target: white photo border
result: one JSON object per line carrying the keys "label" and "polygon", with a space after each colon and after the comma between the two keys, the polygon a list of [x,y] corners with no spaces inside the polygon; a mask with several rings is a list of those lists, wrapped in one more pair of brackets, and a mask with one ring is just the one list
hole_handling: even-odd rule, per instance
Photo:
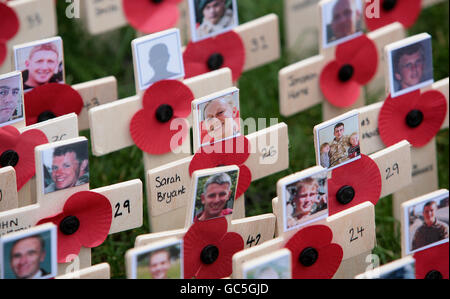
{"label": "white photo border", "polygon": [[408,213],[410,208],[414,208],[415,206],[423,204],[429,201],[437,202],[438,201],[449,197],[449,193],[448,192],[432,197],[428,197],[424,198],[419,201],[414,201],[410,203],[406,202],[403,206],[404,228],[403,226],[404,241],[405,251],[406,255],[410,255],[415,253],[421,251],[449,242],[449,236],[445,239],[435,242],[414,250],[410,249],[410,243],[411,237],[409,233],[409,217]]}
{"label": "white photo border", "polygon": [[197,13],[195,7],[195,0],[188,0],[189,12],[190,17],[189,18],[190,23],[191,39],[193,43],[198,42],[227,32],[232,30],[238,26],[239,26],[238,10],[237,1],[238,0],[230,0],[232,1],[233,9],[233,15],[234,25],[218,31],[201,38],[198,37],[196,33],[196,19]]}
{"label": "white photo border", "polygon": [[320,220],[326,219],[329,215],[329,211],[328,182],[328,178],[327,181],[327,213],[324,213],[324,215],[321,215],[307,221],[288,228],[287,223],[287,211],[286,204],[287,206],[288,197],[287,186],[310,177],[324,176],[326,179],[328,174],[328,170],[324,168],[312,173],[306,173],[302,175],[297,175],[293,176],[290,180],[283,182],[282,187],[283,222],[283,231],[286,232],[303,227]]}
{"label": "white photo border", "polygon": [[23,82],[22,73],[19,71],[13,71],[13,72],[5,74],[1,74],[0,77],[0,85],[2,80],[9,79],[14,77],[17,76],[19,77],[20,85],[20,95],[21,99],[20,101],[21,103],[22,117],[2,123],[0,123],[0,127],[1,127],[14,124],[25,120],[25,116],[24,95]]}
{"label": "white photo border", "polygon": [[431,56],[431,60],[433,60],[432,55],[432,42],[431,37],[428,33],[423,38],[416,40],[406,45],[397,46],[393,45],[391,47],[387,46],[386,50],[387,50],[388,71],[389,79],[389,87],[391,98],[393,99],[397,97],[428,86],[432,85],[434,82],[434,76],[430,79],[410,87],[397,91],[395,91],[394,75],[393,60],[393,52],[402,48],[405,48],[415,44],[418,44],[423,42],[428,39],[431,45],[431,50],[430,54]]}
{"label": "white photo border", "polygon": [[131,254],[131,279],[138,279],[137,276],[138,257],[142,255],[148,254],[152,252],[157,250],[179,245],[180,247],[180,279],[184,279],[184,244],[182,239],[172,240],[168,240],[159,242],[145,246],[139,247],[134,250]]}
{"label": "white photo border", "polygon": [[138,47],[141,45],[150,41],[153,42],[160,38],[168,37],[175,34],[177,43],[177,55],[180,62],[180,68],[181,72],[179,74],[169,78],[166,78],[166,80],[177,80],[185,77],[185,72],[182,51],[182,45],[181,41],[180,32],[178,28],[174,28],[138,38],[132,41],[134,68],[135,68],[134,73],[137,78],[134,79],[138,82],[136,87],[137,91],[142,91],[148,88],[157,82],[146,85],[143,81],[143,75],[142,71],[141,64]]}
{"label": "white photo border", "polygon": [[[48,226],[48,224],[44,224],[45,227],[40,227],[38,226],[15,233],[11,235],[8,234],[1,237],[0,240],[0,253],[1,263],[3,263],[5,256],[4,248],[6,244],[14,241],[23,239],[30,236],[41,235],[45,233],[50,233],[50,256],[51,272],[47,275],[44,276],[40,279],[47,279],[51,278],[56,277],[58,273],[57,250],[57,229],[55,225]],[[0,279],[5,279],[5,265],[1,265],[0,272]]]}

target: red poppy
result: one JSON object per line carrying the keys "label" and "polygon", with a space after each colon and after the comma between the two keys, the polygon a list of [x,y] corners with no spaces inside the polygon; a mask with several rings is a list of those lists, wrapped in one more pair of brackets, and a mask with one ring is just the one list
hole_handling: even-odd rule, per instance
{"label": "red poppy", "polygon": [[361,158],[357,160],[334,169],[332,172],[332,178],[328,180],[329,206],[329,212],[330,216],[367,201],[369,201],[376,205],[380,197],[382,184],[380,171],[376,163],[369,157],[365,155],[361,155]]}
{"label": "red poppy", "polygon": [[183,0],[123,0],[123,8],[125,16],[132,27],[139,31],[147,34],[161,31],[175,27],[178,21],[180,13],[179,14],[178,4]]}
{"label": "red poppy", "polygon": [[184,246],[184,278],[213,279],[218,279],[230,276],[232,272],[232,257],[236,252],[241,251],[244,247],[244,242],[242,238],[239,234],[232,232],[227,232],[228,225],[225,218],[217,218],[215,219],[197,222],[192,225],[183,238]]}
{"label": "red poppy", "polygon": [[421,94],[420,89],[394,98],[388,97],[385,101],[381,109],[379,116],[379,132],[382,140],[386,146],[390,146],[399,142],[405,139],[411,143],[414,147],[421,147],[427,144],[439,131],[445,119],[447,110],[447,104],[445,96],[441,92],[434,90],[427,91]]}
{"label": "red poppy", "polygon": [[21,134],[18,129],[12,126],[7,126],[0,128],[0,167],[11,166],[15,168],[17,183],[17,190],[20,190],[35,174],[35,155],[34,150],[36,146],[48,143],[48,139],[44,133],[36,129],[28,130]]}
{"label": "red poppy", "polygon": [[190,175],[197,170],[212,168],[221,166],[236,165],[239,167],[239,172],[238,185],[236,189],[236,199],[243,195],[250,185],[251,184],[252,176],[250,169],[244,164],[250,156],[250,144],[247,138],[241,135],[232,139],[225,140],[217,143],[203,146],[197,151],[190,163],[189,170]]}
{"label": "red poppy", "polygon": [[292,254],[292,277],[295,279],[331,279],[339,268],[343,257],[343,250],[338,244],[332,243],[333,234],[330,228],[324,225],[315,225],[304,228],[299,231],[286,243],[285,248],[288,248]]}
{"label": "red poppy", "polygon": [[19,30],[20,24],[19,19],[14,10],[4,3],[0,2],[0,67],[6,58],[7,54],[7,42],[15,36]]}
{"label": "red poppy", "polygon": [[449,242],[424,250],[415,253],[414,257],[416,261],[416,279],[426,279],[438,278],[449,279]]}
{"label": "red poppy", "polygon": [[[142,150],[150,154],[159,155],[167,153],[179,147],[189,133],[189,128],[185,120],[179,130],[171,129],[171,124],[173,120],[187,118],[191,112],[191,103],[194,98],[192,91],[180,81],[172,80],[162,80],[150,86],[143,95],[143,109],[139,110],[133,117],[130,124],[130,130],[131,136],[136,145]],[[173,138],[178,136],[181,137],[174,142]]]}
{"label": "red poppy", "polygon": [[378,52],[375,43],[365,35],[361,36],[341,44],[336,47],[335,55],[335,59],[326,65],[322,71],[320,77],[320,87],[325,98],[333,105],[339,107],[349,107],[359,98],[361,91],[361,87],[369,82],[376,73],[378,65]]}
{"label": "red poppy", "polygon": [[374,15],[375,11],[371,10],[371,14],[366,13],[365,18],[366,24],[370,31],[378,29],[392,23],[396,22],[400,22],[404,27],[408,28],[412,26],[416,21],[421,11],[422,0],[384,0],[378,1],[372,0],[369,2],[366,1],[366,6],[365,11],[369,8],[374,7],[374,1],[381,4],[378,10],[379,12],[379,16]]}
{"label": "red poppy", "polygon": [[48,83],[34,88],[25,94],[25,108],[26,122],[27,126],[56,117],[71,113],[80,114],[84,104],[83,100],[80,94],[69,85],[57,83]]}
{"label": "red poppy", "polygon": [[101,245],[105,240],[109,233],[112,220],[112,209],[109,200],[101,194],[89,191],[83,191],[73,194],[65,203],[62,212],[56,215],[41,219],[36,225],[52,222],[58,227],[58,263],[62,263],[71,262],[71,255],[78,255],[82,247],[91,248]]}
{"label": "red poppy", "polygon": [[243,42],[240,36],[233,31],[231,31],[193,43],[191,41],[186,47],[183,56],[186,78],[190,78],[196,76],[225,67],[229,67],[232,72],[232,80],[236,82],[238,80],[242,73],[245,61],[245,51]]}

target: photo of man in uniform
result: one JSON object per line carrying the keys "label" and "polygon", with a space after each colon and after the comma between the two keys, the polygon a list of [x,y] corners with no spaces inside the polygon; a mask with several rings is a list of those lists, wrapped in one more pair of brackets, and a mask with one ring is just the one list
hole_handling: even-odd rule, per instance
{"label": "photo of man in uniform", "polygon": [[348,160],[349,136],[345,136],[345,127],[343,123],[337,123],[334,128],[334,135],[335,137],[331,143],[330,142],[329,159],[330,167],[336,166]]}
{"label": "photo of man in uniform", "polygon": [[194,0],[195,5],[196,19],[197,26],[195,32],[197,40],[206,38],[225,31],[225,30],[230,29],[237,25],[236,21],[237,17],[233,1],[227,0]]}
{"label": "photo of man in uniform", "polygon": [[53,154],[52,163],[50,167],[50,178],[49,182],[45,187],[45,194],[85,184],[89,182],[88,155],[88,148],[87,141],[85,141],[58,147],[54,150]]}

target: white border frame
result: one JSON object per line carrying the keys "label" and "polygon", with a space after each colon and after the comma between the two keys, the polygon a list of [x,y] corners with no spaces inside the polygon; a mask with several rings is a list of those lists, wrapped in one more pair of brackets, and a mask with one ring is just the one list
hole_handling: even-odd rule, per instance
{"label": "white border frame", "polygon": [[449,192],[447,192],[433,196],[429,197],[421,197],[416,200],[412,200],[404,203],[403,206],[404,228],[403,226],[404,242],[405,254],[408,255],[421,251],[449,242],[449,238],[444,239],[439,241],[422,247],[414,250],[410,249],[410,243],[411,237],[409,234],[409,219],[408,210],[411,208],[429,201],[439,201],[449,197]]}
{"label": "white border frame", "polygon": [[[283,217],[283,231],[286,232],[297,229],[303,227],[320,220],[326,219],[329,215],[329,203],[328,176],[328,170],[322,167],[322,169],[313,172],[307,173],[301,174],[303,173],[294,174],[292,178],[281,183],[282,193]],[[327,180],[327,208],[326,211],[328,212],[323,215],[315,217],[307,221],[296,225],[289,228],[287,226],[287,215],[286,206],[288,198],[288,193],[286,189],[287,186],[294,183],[305,179],[311,177],[318,176],[323,175]]]}
{"label": "white border frame", "polygon": [[22,117],[2,123],[0,123],[0,127],[3,127],[9,125],[14,124],[21,121],[25,121],[25,117],[26,117],[25,113],[24,96],[23,82],[22,73],[19,71],[15,71],[8,73],[4,74],[0,74],[0,82],[3,80],[13,78],[11,77],[19,76],[20,84],[21,107],[22,111]]}
{"label": "white border frame", "polygon": [[[190,216],[189,222],[192,224],[194,223],[196,206],[196,200],[198,189],[198,180],[205,177],[210,177],[217,174],[224,173],[228,173],[236,171],[237,173],[236,181],[236,185],[235,189],[233,193],[233,207],[232,205],[233,213],[229,215],[232,215],[234,212],[234,207],[236,199],[237,185],[238,187],[240,170],[239,168],[235,170],[221,171],[219,170],[213,173],[211,173],[199,176],[195,176],[195,186],[193,190],[193,196],[192,200],[193,200],[192,212]],[[226,216],[222,216],[218,217],[212,218],[205,220],[206,221],[223,217],[225,217]]]}
{"label": "white border frame", "polygon": [[382,278],[383,275],[386,275],[403,268],[409,265],[413,265],[415,270],[415,260],[412,256],[408,256],[406,257],[381,266],[379,266],[371,270],[356,276],[355,279],[389,279],[387,278]]}
{"label": "white border frame", "polygon": [[[18,63],[19,65],[17,52],[21,50],[39,45],[55,42],[61,43],[60,44],[62,53],[60,53],[61,57],[62,69],[62,75],[63,79],[60,83],[59,81],[58,84],[65,84],[66,82],[65,58],[64,55],[64,44],[62,38],[59,36],[49,38],[40,40],[22,44],[16,45],[13,47],[14,61],[14,69],[17,71],[23,72],[20,70],[18,70]],[[32,89],[24,90],[24,93],[28,92],[34,89],[33,87]],[[22,88],[23,90],[23,85]]]}
{"label": "white border frame", "polygon": [[[346,120],[351,118],[356,117],[357,121],[358,133],[360,143],[361,145],[361,131],[359,117],[359,112],[356,110],[354,110],[344,114],[341,116],[330,120],[321,124],[315,126],[314,129],[315,133],[316,151],[316,163],[321,166],[320,161],[320,144],[319,131],[328,128],[335,125],[340,122],[344,122]],[[347,161],[343,162],[338,165],[328,168],[328,172],[334,169],[355,161],[360,159],[363,156],[361,152],[360,155]]]}
{"label": "white border frame", "polygon": [[[196,115],[192,118],[196,121],[195,126],[195,130],[193,130],[194,137],[195,142],[197,149],[207,145],[212,145],[216,143],[224,141],[238,137],[242,135],[242,128],[240,123],[239,129],[239,133],[233,136],[227,137],[219,140],[215,140],[213,143],[202,143],[201,136],[201,128],[200,124],[202,120],[201,114],[201,110],[199,106],[207,102],[210,102],[230,95],[233,97],[237,96],[237,101],[239,114],[239,118],[241,118],[240,92],[239,88],[232,87],[231,88],[224,90],[194,101],[191,103],[194,107],[193,111]],[[234,94],[237,93],[237,95]]]}
{"label": "white border frame", "polygon": [[47,279],[51,278],[56,277],[58,273],[57,252],[57,230],[56,225],[49,223],[34,227],[24,230],[1,236],[0,241],[0,256],[1,260],[0,279],[5,279],[5,272],[3,263],[4,261],[4,248],[6,243],[9,243],[14,241],[23,239],[29,236],[40,235],[44,233],[50,232],[50,248],[51,252],[45,254],[50,254],[51,272],[47,275],[39,279]]}
{"label": "white border frame", "polygon": [[138,256],[146,254],[160,249],[164,249],[170,247],[178,245],[180,246],[180,279],[184,279],[184,244],[182,239],[173,240],[175,239],[169,239],[171,240],[166,240],[133,249],[130,253],[131,257],[131,272],[130,279],[137,279],[137,269],[138,261],[137,263]]}
{"label": "white border frame", "polygon": [[[394,43],[390,44],[385,47],[387,61],[388,65],[389,87],[391,98],[394,98],[431,85],[434,83],[433,55],[432,50],[432,44],[431,35],[425,33],[418,36],[414,36]],[[426,57],[431,59],[431,62],[433,78],[410,87],[397,91],[395,91],[394,76],[392,56],[393,52],[399,49],[408,47],[412,45],[424,42],[425,40],[429,40],[431,45],[431,49],[430,53],[431,57]]]}
{"label": "white border frame", "polygon": [[[277,260],[287,258],[288,260],[288,270],[290,274],[289,280],[292,278],[292,253],[288,249],[284,248],[256,258],[247,261],[242,264],[242,275],[243,279],[248,279],[248,272],[256,269],[257,268],[276,261]],[[254,278],[257,279],[259,278]]]}
{"label": "white border frame", "polygon": [[[327,41],[327,25],[325,21],[326,9],[330,4],[337,0],[324,0],[319,3],[320,11],[320,16],[322,21],[320,25],[321,34],[322,38],[321,42],[322,44],[322,48],[324,49],[339,45],[348,41],[356,38],[364,34],[363,28],[359,31],[355,32],[355,33],[334,41],[330,42]],[[361,0],[354,0],[357,5],[361,8],[361,24],[363,23],[364,9]]]}
{"label": "white border frame", "polygon": [[191,35],[191,39],[193,43],[203,40],[222,34],[226,32],[231,31],[238,26],[239,26],[238,9],[237,2],[236,0],[232,0],[233,10],[233,15],[234,25],[219,31],[213,33],[201,38],[198,37],[196,33],[196,13],[195,4],[194,0],[188,0],[189,12],[189,18]]}
{"label": "white border frame", "polygon": [[[89,150],[89,143],[87,139],[69,139],[65,140],[63,144],[59,143],[47,143],[48,147],[44,149],[39,149],[35,152],[40,155],[40,159],[35,161],[41,161],[40,165],[37,165],[37,171],[39,171],[42,178],[42,187],[41,185],[42,190],[41,194],[45,196],[59,191],[65,190],[69,190],[83,185],[90,184],[91,175],[90,171]],[[88,162],[89,178],[89,182],[81,185],[75,185],[75,186],[49,192],[45,192],[45,175],[44,170],[46,166],[44,157],[45,153],[51,150],[53,151],[58,148],[64,146],[73,145],[71,144],[86,143],[88,156],[87,158]],[[50,171],[50,176],[52,173]]]}
{"label": "white border frame", "polygon": [[152,34],[135,39],[131,42],[132,48],[132,54],[134,66],[134,70],[136,89],[137,92],[145,90],[157,82],[153,82],[153,83],[149,85],[145,85],[142,79],[143,79],[141,67],[141,63],[139,59],[138,47],[141,45],[150,41],[153,42],[157,39],[167,37],[174,34],[178,45],[177,50],[181,70],[180,74],[173,76],[164,80],[177,80],[185,77],[185,72],[182,51],[182,42],[181,44],[180,30],[176,28],[171,29]]}

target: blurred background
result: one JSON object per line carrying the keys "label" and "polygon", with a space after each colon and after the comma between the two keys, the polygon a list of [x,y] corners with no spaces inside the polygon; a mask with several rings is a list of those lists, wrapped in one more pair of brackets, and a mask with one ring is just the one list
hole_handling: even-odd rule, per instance
{"label": "blurred background", "polygon": [[[241,24],[270,13],[276,13],[280,19],[280,31],[282,50],[282,57],[275,62],[243,74],[239,81],[241,113],[242,118],[252,117],[257,118],[277,118],[288,125],[290,165],[289,169],[253,183],[245,194],[246,206],[246,215],[250,216],[272,212],[271,201],[276,195],[276,184],[279,179],[287,175],[316,165],[313,137],[313,127],[322,121],[320,105],[289,118],[284,118],[279,114],[278,97],[278,70],[296,61],[285,48],[284,35],[283,0],[238,1],[239,19]],[[120,99],[135,95],[135,90],[131,49],[131,42],[136,36],[135,30],[129,26],[96,36],[89,35],[78,20],[65,17],[66,5],[58,5],[58,31],[64,42],[66,77],[67,84],[74,84],[111,75],[117,77]],[[135,146],[101,157],[90,156],[91,188],[96,188],[128,180],[139,178],[145,182],[141,151]],[[436,81],[448,76],[449,54],[449,2],[445,2],[423,10],[417,22],[409,31],[409,35],[425,32],[431,33],[433,39],[434,77]],[[130,231],[109,236],[103,245],[92,250],[92,264],[107,262],[111,265],[112,278],[125,278],[125,251],[133,247],[136,236],[151,232],[148,221],[146,197],[144,199],[144,225],[140,228]],[[395,220],[392,215],[392,202],[390,196],[380,200],[376,207],[377,243],[374,253],[378,255],[382,264],[399,258],[401,254],[400,245],[400,231],[394,227]],[[448,129],[437,134],[437,143],[440,188],[449,188],[449,133]],[[89,131],[84,131],[81,134],[89,138]],[[375,102],[375,98],[371,98],[368,103]]]}

